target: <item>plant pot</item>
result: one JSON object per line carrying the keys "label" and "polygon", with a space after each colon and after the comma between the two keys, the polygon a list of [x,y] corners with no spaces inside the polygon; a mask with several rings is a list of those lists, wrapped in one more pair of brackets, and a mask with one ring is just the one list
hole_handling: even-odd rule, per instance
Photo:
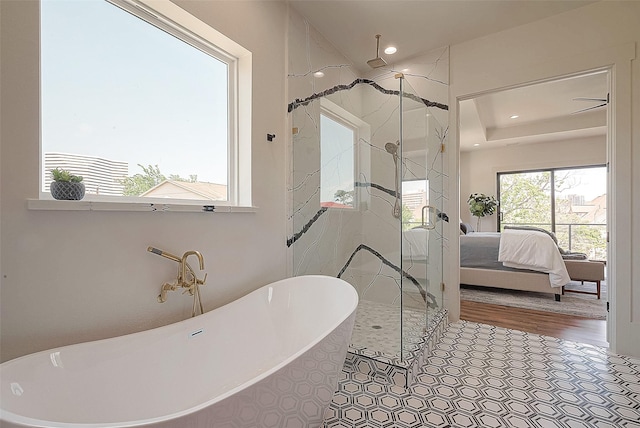
{"label": "plant pot", "polygon": [[80,182],[69,182],[55,181],[50,184],[50,191],[53,198],[59,200],[80,200],[84,197],[85,193],[85,188],[84,183]]}

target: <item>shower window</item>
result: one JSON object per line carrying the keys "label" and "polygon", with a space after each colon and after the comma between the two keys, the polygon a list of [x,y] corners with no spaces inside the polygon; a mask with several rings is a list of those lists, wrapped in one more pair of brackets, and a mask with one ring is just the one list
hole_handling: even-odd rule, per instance
{"label": "shower window", "polygon": [[115,197],[129,201],[156,198],[179,200],[199,200],[250,205],[250,179],[246,171],[250,162],[246,142],[241,141],[236,130],[246,128],[237,111],[248,99],[239,93],[239,79],[246,79],[246,56],[248,52],[211,28],[198,27],[198,34],[190,31],[199,21],[164,3],[156,5],[163,10],[153,11],[154,3],[131,0],[41,0],[41,192],[48,192],[52,168],[62,168],[84,177],[88,200],[111,200]]}
{"label": "shower window", "polygon": [[429,183],[428,180],[403,180],[401,192],[402,194],[402,224],[403,230],[406,230],[425,225],[424,222],[428,220],[422,218],[423,212],[423,207],[429,205],[428,196]]}
{"label": "shower window", "polygon": [[356,194],[355,178],[356,146],[358,135],[358,126],[348,121],[344,114],[340,115],[335,107],[330,110],[326,107],[327,103],[323,103],[323,108],[320,117],[320,205],[327,208],[350,209],[355,208]]}

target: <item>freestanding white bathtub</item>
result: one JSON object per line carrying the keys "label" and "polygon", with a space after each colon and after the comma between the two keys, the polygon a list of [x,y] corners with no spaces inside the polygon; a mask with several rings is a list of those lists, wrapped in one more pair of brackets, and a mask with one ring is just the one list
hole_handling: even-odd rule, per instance
{"label": "freestanding white bathtub", "polygon": [[2,427],[230,427],[316,427],[322,424],[324,411],[331,401],[350,341],[358,299],[357,294],[351,285],[341,279],[319,276],[302,276],[282,280],[263,287],[234,302],[194,318],[151,330],[119,337],[58,348],[21,357],[0,365],[1,400],[0,421]]}

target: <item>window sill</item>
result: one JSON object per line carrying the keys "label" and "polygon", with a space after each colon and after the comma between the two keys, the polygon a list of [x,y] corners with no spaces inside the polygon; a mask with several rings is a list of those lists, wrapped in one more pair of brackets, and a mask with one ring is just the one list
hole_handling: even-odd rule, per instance
{"label": "window sill", "polygon": [[166,203],[144,202],[124,202],[102,201],[85,201],[87,200],[76,201],[35,199],[27,199],[27,208],[31,210],[58,211],[99,211],[134,212],[183,212],[194,213],[198,212],[203,213],[248,213],[257,212],[257,207],[246,207],[238,206],[218,205],[202,203]]}

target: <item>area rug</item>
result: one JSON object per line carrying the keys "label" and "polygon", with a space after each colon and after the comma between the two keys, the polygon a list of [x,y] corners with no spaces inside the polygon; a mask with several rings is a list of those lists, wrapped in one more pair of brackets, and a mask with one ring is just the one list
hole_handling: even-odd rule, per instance
{"label": "area rug", "polygon": [[[551,294],[483,287],[460,285],[460,296],[462,300],[543,311],[578,316],[593,319],[606,319],[606,305],[607,299],[606,286],[603,282],[600,301],[595,295],[586,295],[574,293],[566,293],[562,296],[560,302],[556,302]],[[595,284],[587,283],[583,285],[579,282],[572,282],[566,288],[587,290],[591,291],[595,290]]]}

